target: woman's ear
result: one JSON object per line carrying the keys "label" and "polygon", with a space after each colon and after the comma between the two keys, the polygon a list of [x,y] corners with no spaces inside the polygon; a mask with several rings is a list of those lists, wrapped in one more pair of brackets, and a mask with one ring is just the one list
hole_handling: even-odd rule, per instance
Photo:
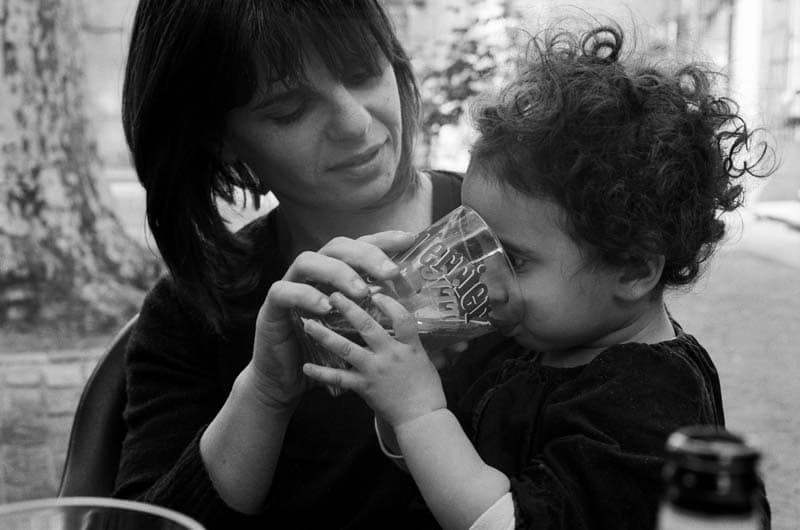
{"label": "woman's ear", "polygon": [[637,301],[650,295],[659,284],[665,263],[665,257],[662,255],[654,255],[623,266],[618,278],[617,292],[617,296],[624,301],[631,302]]}

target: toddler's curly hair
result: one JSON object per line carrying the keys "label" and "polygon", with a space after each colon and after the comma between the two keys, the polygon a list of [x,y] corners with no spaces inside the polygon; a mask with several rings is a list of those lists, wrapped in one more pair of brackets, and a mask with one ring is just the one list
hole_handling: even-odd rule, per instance
{"label": "toddler's curly hair", "polygon": [[[617,25],[601,26],[580,35],[566,31],[551,31],[532,39],[525,62],[513,80],[496,96],[472,109],[479,135],[472,148],[471,165],[486,169],[490,177],[521,192],[554,201],[566,211],[566,229],[574,239],[588,247],[599,262],[615,266],[640,265],[653,256],[664,255],[665,263],[659,287],[687,285],[697,278],[703,262],[709,258],[726,229],[720,215],[741,206],[744,191],[739,179],[746,174],[765,177],[771,170],[760,171],[772,152],[763,141],[753,150],[753,131],[749,131],[734,101],[712,94],[711,82],[714,72],[698,64],[689,64],[669,72],[641,61],[620,60],[624,32]],[[754,164],[738,161],[755,151]]]}

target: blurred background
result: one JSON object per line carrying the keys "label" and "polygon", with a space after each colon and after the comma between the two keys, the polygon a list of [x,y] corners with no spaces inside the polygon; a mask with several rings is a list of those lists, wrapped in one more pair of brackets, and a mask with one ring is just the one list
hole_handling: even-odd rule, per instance
{"label": "blurred background", "polygon": [[[122,77],[135,0],[7,0],[0,24],[4,63],[0,79],[0,158],[4,164],[0,189],[0,423],[0,503],[55,494],[72,417],[83,384],[110,337],[135,312],[161,267],[144,219],[144,195],[130,164],[120,119]],[[777,529],[796,528],[800,517],[800,415],[792,413],[800,397],[800,197],[800,0],[604,0],[560,2],[548,0],[384,0],[414,63],[423,95],[423,123],[415,156],[422,167],[465,170],[471,129],[467,110],[475,95],[500,85],[515,61],[521,42],[553,19],[567,17],[613,19],[626,29],[637,50],[665,61],[696,60],[714,64],[723,74],[720,89],[740,103],[750,125],[768,129],[780,167],[765,183],[751,184],[745,210],[729,220],[729,236],[703,278],[692,290],[672,295],[669,308],[684,327],[708,347],[720,370],[729,428],[753,436],[764,452],[763,468]],[[259,212],[239,205],[224,205],[232,230],[275,205],[274,198],[267,196]]]}

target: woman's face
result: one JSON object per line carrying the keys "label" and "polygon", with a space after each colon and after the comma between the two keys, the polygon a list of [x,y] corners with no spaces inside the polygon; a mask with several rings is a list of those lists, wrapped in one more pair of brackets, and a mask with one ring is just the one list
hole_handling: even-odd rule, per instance
{"label": "woman's face", "polygon": [[307,83],[290,86],[279,83],[260,89],[248,103],[232,110],[226,115],[223,157],[242,160],[261,178],[280,201],[308,207],[345,211],[370,206],[384,196],[392,187],[402,148],[402,124],[400,100],[394,71],[388,60],[382,58],[379,71],[375,76],[361,69],[354,70],[341,80],[335,78],[316,53],[308,54],[306,69]]}

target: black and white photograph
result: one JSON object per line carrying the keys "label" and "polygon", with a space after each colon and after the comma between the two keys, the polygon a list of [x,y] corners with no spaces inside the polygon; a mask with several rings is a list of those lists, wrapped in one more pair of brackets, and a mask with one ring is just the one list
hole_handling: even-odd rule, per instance
{"label": "black and white photograph", "polygon": [[800,527],[800,204],[800,0],[0,0],[0,530],[458,529],[462,530],[795,530]]}

